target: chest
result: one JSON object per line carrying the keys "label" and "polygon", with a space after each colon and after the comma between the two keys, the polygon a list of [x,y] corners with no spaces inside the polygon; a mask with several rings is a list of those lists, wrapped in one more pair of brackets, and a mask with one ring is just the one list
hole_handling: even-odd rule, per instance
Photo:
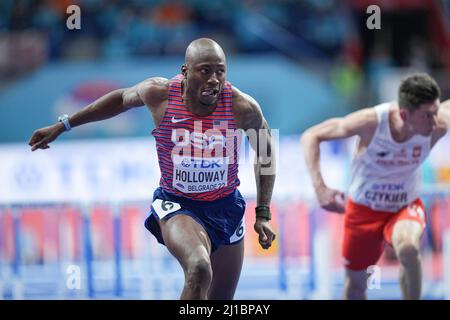
{"label": "chest", "polygon": [[367,150],[367,154],[372,162],[382,169],[402,169],[415,168],[421,164],[429,154],[429,146],[427,142],[422,140],[421,141],[415,140],[402,144],[396,143],[389,139],[376,138]]}

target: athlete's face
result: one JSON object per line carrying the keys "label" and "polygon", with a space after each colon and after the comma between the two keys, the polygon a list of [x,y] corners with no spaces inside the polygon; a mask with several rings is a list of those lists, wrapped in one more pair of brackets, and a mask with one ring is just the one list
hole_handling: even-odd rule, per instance
{"label": "athlete's face", "polygon": [[226,80],[226,63],[224,58],[213,51],[207,52],[190,63],[182,67],[182,72],[186,77],[186,89],[189,97],[198,100],[201,104],[208,105],[214,105],[217,101],[223,88],[223,86]]}
{"label": "athlete's face", "polygon": [[404,109],[405,115],[405,121],[416,134],[420,134],[425,136],[429,136],[436,127],[437,119],[437,115],[439,107],[439,98],[432,103],[422,104],[419,109],[412,112]]}

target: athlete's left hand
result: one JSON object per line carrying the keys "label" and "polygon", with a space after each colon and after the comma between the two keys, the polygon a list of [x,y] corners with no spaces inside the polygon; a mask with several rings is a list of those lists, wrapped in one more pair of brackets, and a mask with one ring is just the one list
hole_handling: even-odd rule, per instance
{"label": "athlete's left hand", "polygon": [[254,230],[258,233],[259,237],[259,242],[261,246],[263,249],[267,249],[271,247],[273,241],[275,240],[276,236],[275,232],[273,231],[271,226],[268,220],[264,218],[256,218],[256,220],[254,226]]}

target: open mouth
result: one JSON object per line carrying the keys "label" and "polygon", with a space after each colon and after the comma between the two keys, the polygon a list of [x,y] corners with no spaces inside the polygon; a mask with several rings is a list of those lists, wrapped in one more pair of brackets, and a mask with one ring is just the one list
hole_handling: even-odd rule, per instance
{"label": "open mouth", "polygon": [[208,88],[210,89],[206,89],[202,90],[201,95],[203,96],[210,97],[214,97],[218,95],[219,91],[219,89],[217,88]]}

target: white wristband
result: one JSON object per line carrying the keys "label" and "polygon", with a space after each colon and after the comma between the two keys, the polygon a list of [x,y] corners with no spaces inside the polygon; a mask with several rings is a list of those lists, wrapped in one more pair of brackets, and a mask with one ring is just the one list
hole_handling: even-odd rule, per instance
{"label": "white wristband", "polygon": [[71,127],[69,121],[69,116],[66,114],[65,114],[58,117],[58,121],[63,123],[64,127],[65,127],[65,131],[70,131],[71,129]]}

